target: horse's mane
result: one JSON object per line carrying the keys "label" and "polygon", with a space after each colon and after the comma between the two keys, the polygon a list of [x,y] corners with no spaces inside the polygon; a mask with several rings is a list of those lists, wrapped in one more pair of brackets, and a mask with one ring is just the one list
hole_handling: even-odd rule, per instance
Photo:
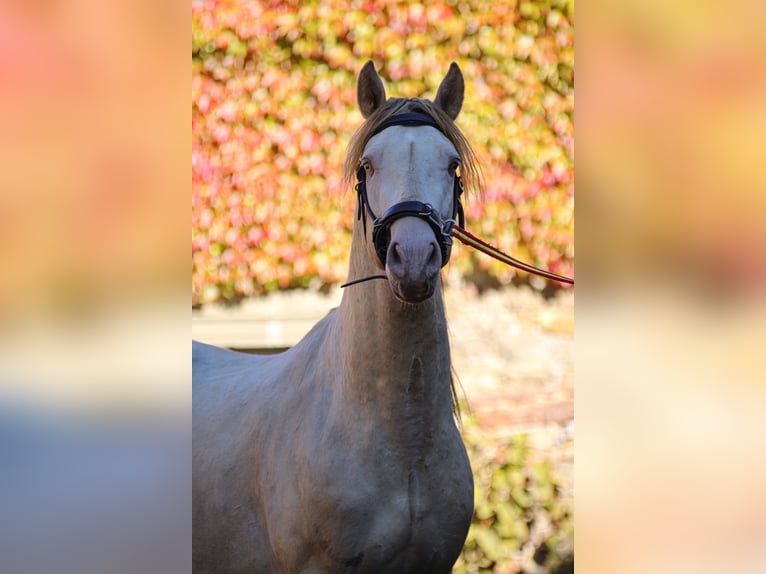
{"label": "horse's mane", "polygon": [[439,126],[443,134],[448,138],[455,148],[460,158],[461,164],[460,171],[465,190],[480,189],[481,172],[472,148],[455,123],[448,115],[431,101],[419,98],[390,98],[372,114],[367,119],[355,133],[349,143],[343,169],[344,180],[349,184],[354,183],[358,166],[368,142],[377,128],[390,117],[398,113],[413,112],[423,113],[431,117]]}

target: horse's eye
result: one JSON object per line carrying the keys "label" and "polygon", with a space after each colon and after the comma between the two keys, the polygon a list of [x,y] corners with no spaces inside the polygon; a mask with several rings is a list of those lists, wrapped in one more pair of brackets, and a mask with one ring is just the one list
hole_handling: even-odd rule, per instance
{"label": "horse's eye", "polygon": [[369,160],[364,159],[366,160],[362,160],[362,165],[365,170],[368,174],[372,172],[373,170],[372,165]]}
{"label": "horse's eye", "polygon": [[457,172],[460,167],[460,162],[456,160],[453,160],[450,164],[449,168],[450,172],[457,173]]}

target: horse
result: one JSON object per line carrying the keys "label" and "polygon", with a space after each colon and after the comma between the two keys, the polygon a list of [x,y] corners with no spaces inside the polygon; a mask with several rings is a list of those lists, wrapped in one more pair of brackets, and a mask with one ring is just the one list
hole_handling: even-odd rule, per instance
{"label": "horse", "polygon": [[452,62],[432,101],[424,98],[389,98],[371,60],[363,66],[357,79],[357,103],[364,121],[350,141],[342,173],[350,184],[356,177],[358,198],[349,263],[349,283],[338,307],[327,314],[292,348],[278,355],[254,356],[193,342],[193,572],[266,573],[450,573],[464,545],[473,513],[473,477],[459,430],[440,271],[450,258],[450,228],[461,215],[460,192],[479,173],[472,150],[455,123],[464,101],[464,80],[458,65]]}

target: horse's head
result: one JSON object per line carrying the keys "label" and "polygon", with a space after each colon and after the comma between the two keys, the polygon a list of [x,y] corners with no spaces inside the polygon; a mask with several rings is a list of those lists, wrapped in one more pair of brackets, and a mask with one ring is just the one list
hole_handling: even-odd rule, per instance
{"label": "horse's head", "polygon": [[[473,157],[468,146],[453,121],[458,116],[463,102],[464,82],[459,68],[454,62],[440,85],[434,100],[386,98],[384,86],[372,63],[368,62],[361,71],[357,86],[357,99],[360,110],[366,121],[352,140],[346,166],[347,176],[353,169],[359,194],[358,215],[362,220],[371,261],[379,268],[384,269],[394,295],[404,302],[417,303],[430,298],[438,285],[440,268],[449,260],[451,244],[450,230],[457,218],[462,217],[460,198],[462,186],[458,173],[466,159],[472,164]],[[372,219],[371,229],[365,224],[368,216]]]}

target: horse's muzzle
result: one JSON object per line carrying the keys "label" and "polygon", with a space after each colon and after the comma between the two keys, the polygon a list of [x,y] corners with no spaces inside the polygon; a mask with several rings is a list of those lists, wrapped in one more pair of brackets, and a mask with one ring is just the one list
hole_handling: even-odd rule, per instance
{"label": "horse's muzzle", "polygon": [[441,249],[429,224],[417,217],[402,217],[391,224],[391,236],[387,251],[385,269],[392,291],[397,298],[408,303],[418,303],[432,297],[438,283],[442,260]]}

